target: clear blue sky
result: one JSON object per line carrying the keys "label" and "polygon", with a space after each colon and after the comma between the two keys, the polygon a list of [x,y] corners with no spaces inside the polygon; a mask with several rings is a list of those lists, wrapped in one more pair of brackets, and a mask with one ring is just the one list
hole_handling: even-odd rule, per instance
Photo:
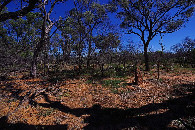
{"label": "clear blue sky", "polygon": [[[194,15],[191,17],[189,22],[185,24],[185,27],[183,27],[179,30],[175,32],[169,34],[165,34],[162,41],[163,45],[165,45],[165,49],[168,51],[172,45],[179,43],[181,43],[184,38],[188,36],[193,39],[195,39],[195,15]],[[150,46],[148,46],[155,50],[160,50],[159,40],[162,39],[158,36],[156,37],[152,40]]]}
{"label": "clear blue sky", "polygon": [[[180,42],[182,42],[183,39],[188,36],[193,39],[195,39],[195,13],[190,19],[190,21],[184,25],[186,26],[184,27],[183,27],[179,30],[173,33],[169,34],[165,34],[163,38],[162,42],[165,47],[166,51],[170,50],[170,48],[171,46]],[[60,4],[56,5],[54,9],[54,12],[52,13],[52,17],[56,19],[60,18],[58,17],[60,16],[64,17],[66,12],[72,8],[73,6],[73,0],[68,0],[64,5]],[[122,36],[122,42],[125,44],[127,44],[127,40],[132,40],[136,43],[139,43],[140,41],[140,40],[136,35],[132,34],[126,34]],[[159,50],[161,49],[159,44],[160,36],[156,36],[151,42],[149,46],[149,48],[150,48],[155,51],[155,50]],[[15,1],[13,2],[12,2],[8,5],[8,9],[9,11],[13,11],[16,10],[17,7],[21,5]],[[113,14],[109,16],[111,16],[111,20],[113,24],[119,24],[120,22],[120,20],[115,18],[115,14]],[[104,3],[109,0],[98,0],[103,3]]]}

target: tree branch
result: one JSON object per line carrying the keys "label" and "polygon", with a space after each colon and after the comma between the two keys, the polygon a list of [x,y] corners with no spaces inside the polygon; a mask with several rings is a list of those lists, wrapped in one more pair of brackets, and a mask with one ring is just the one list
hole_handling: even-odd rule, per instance
{"label": "tree branch", "polygon": [[4,7],[12,1],[13,0],[6,0],[0,7],[0,13],[2,11]]}
{"label": "tree branch", "polygon": [[[0,22],[7,21],[5,20],[12,19],[16,19],[20,17],[18,16],[22,16],[26,15],[26,14],[34,9],[36,5],[39,1],[40,0],[29,0],[29,5],[26,7],[22,8],[22,9],[15,12],[11,12],[0,14]],[[1,6],[3,7],[2,4]]]}

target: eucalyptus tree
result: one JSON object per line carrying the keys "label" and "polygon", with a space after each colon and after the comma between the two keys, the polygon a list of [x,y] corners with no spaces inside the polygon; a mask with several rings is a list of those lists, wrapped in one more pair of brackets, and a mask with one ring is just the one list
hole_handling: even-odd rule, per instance
{"label": "eucalyptus tree", "polygon": [[142,42],[144,46],[145,68],[145,70],[149,71],[149,60],[147,52],[148,52],[148,47],[152,39],[156,36],[163,33],[171,33],[176,31],[182,27],[189,19],[193,14],[194,10],[194,4],[195,2],[192,0],[139,0],[113,0],[113,2],[119,6],[121,7],[118,11],[118,15],[122,20],[121,27],[127,29],[127,33],[130,34],[134,34],[138,36]]}
{"label": "eucalyptus tree", "polygon": [[[82,62],[82,57],[84,54],[84,50],[87,46],[87,66],[89,66],[90,57],[92,52],[92,47],[94,31],[100,23],[102,23],[104,19],[106,16],[106,12],[104,6],[93,0],[76,0],[72,3],[74,3],[74,7],[73,9],[69,11],[69,15],[66,19],[61,21],[63,24],[63,28],[61,25],[61,29],[62,35],[64,39],[63,45],[64,51],[65,49],[69,52],[67,53],[70,54],[70,45],[71,47],[73,52],[75,52],[77,56],[77,61],[79,68],[80,71],[83,60]],[[65,51],[62,52],[65,53]]]}
{"label": "eucalyptus tree", "polygon": [[99,65],[102,67],[100,68],[103,75],[104,67],[104,65],[110,56],[109,54],[111,53],[114,48],[117,48],[120,42],[120,39],[117,33],[109,33],[105,35],[103,34],[101,34],[95,37],[94,41],[97,48],[98,49],[100,50],[99,54],[99,58],[100,57],[98,61],[99,61]]}
{"label": "eucalyptus tree", "polygon": [[[84,2],[85,2],[83,6],[85,7],[84,17],[84,21],[87,32],[87,47],[88,45],[87,51],[88,49],[87,56],[87,67],[91,66],[90,65],[91,55],[93,51],[92,50],[92,46],[94,35],[95,32],[98,31],[98,27],[102,24],[108,20],[108,17],[106,11],[106,7],[103,5],[102,5],[96,1],[92,0],[84,0]],[[95,50],[94,48],[93,50]]]}
{"label": "eucalyptus tree", "polygon": [[66,18],[65,20],[61,18],[60,19],[57,24],[60,25],[59,29],[59,33],[61,37],[60,37],[59,41],[59,45],[62,51],[63,59],[64,63],[67,62],[70,57],[70,54],[72,50],[73,41],[71,36],[71,32],[73,31],[70,26],[71,25],[71,21],[69,21],[69,18]]}
{"label": "eucalyptus tree", "polygon": [[[77,11],[77,9],[74,9],[70,11],[70,15],[65,21],[67,27],[63,27],[64,29],[62,30],[67,32],[63,34],[64,38],[66,38],[64,44],[65,45],[67,46],[71,44],[72,48],[71,46],[72,50],[71,51],[75,53],[77,57],[77,63],[79,67],[79,71],[81,70],[82,60],[82,54],[84,47],[84,43],[86,39],[86,32],[85,27],[81,19],[82,18],[82,14]],[[63,48],[65,52],[65,48],[63,45],[64,48]]]}
{"label": "eucalyptus tree", "polygon": [[[8,20],[5,22],[1,22],[0,24],[2,25],[1,27],[2,31],[0,35],[1,42],[0,45],[1,43],[0,49],[1,47],[1,55],[5,56],[3,57],[5,58],[3,63],[8,64],[6,63],[10,63],[13,65],[21,65],[23,66],[19,69],[30,66],[29,65],[29,61],[31,60],[32,56],[32,51],[33,47],[38,40],[39,40],[40,33],[40,29],[41,18],[39,13],[37,13],[29,12],[25,17],[25,19],[20,18],[16,20]],[[12,69],[16,68],[12,66]]]}
{"label": "eucalyptus tree", "polygon": [[[36,77],[37,69],[37,58],[39,54],[47,43],[49,42],[51,37],[56,31],[55,31],[51,34],[50,35],[51,31],[51,30],[55,24],[55,22],[51,20],[50,16],[56,4],[60,2],[64,2],[67,0],[56,0],[52,2],[52,1],[47,0],[43,0],[42,2],[41,0],[41,4],[40,8],[39,8],[42,14],[42,18],[43,20],[41,30],[41,36],[40,40],[37,44],[34,50],[34,51],[31,67],[31,71],[30,73],[31,77]],[[50,3],[50,4],[47,3],[51,2]],[[46,8],[47,5],[47,10]],[[57,28],[58,30],[58,27]]]}
{"label": "eucalyptus tree", "polygon": [[180,43],[178,43],[172,46],[171,48],[175,53],[176,58],[176,62],[180,64],[181,65],[185,65],[186,63],[191,64],[192,68],[193,67],[195,66],[195,39],[192,39],[188,37],[187,37]]}
{"label": "eucalyptus tree", "polygon": [[38,7],[39,3],[40,0],[20,0],[21,2],[20,1],[21,7],[21,9],[14,12],[6,12],[2,13],[2,10],[9,4],[15,1],[13,0],[0,0],[0,22],[5,21],[9,19],[17,19],[21,17],[22,16],[24,16],[35,8]]}
{"label": "eucalyptus tree", "polygon": [[83,51],[86,47],[87,54],[86,52],[87,60],[87,67],[89,67],[92,53],[95,49],[95,45],[94,44],[93,39],[96,34],[97,29],[100,24],[101,24],[108,18],[107,15],[105,7],[96,1],[94,0],[78,0],[74,1],[74,8],[69,12],[70,14],[68,18],[67,17],[67,22],[72,23],[68,25],[70,26],[69,31],[70,33],[65,36],[70,40],[67,41],[73,41],[76,47],[74,50],[75,50],[78,56],[78,61],[79,67],[81,70],[81,59]]}

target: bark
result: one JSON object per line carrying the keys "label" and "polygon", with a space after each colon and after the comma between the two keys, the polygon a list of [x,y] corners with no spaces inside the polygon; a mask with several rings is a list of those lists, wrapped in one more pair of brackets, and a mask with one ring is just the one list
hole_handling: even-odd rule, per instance
{"label": "bark", "polygon": [[48,71],[46,65],[47,60],[48,56],[47,58],[47,52],[45,48],[44,57],[44,62],[43,60],[44,64],[44,74],[45,76]]}
{"label": "bark", "polygon": [[87,68],[91,67],[90,66],[91,54],[91,42],[90,40],[88,50],[87,63]]}
{"label": "bark", "polygon": [[79,48],[78,57],[78,61],[79,73],[79,75],[82,68],[81,63],[82,65],[82,56],[81,52],[82,54],[81,45],[81,33],[80,35]]}
{"label": "bark", "polygon": [[40,42],[37,44],[35,50],[34,48],[34,53],[32,63],[31,71],[30,75],[31,77],[36,78],[37,74],[36,75],[37,71],[37,59],[39,54],[44,46],[44,45],[46,42],[45,41],[47,37],[46,29],[45,24],[46,26],[46,17],[45,15],[42,27],[42,31],[41,38]]}
{"label": "bark", "polygon": [[104,73],[104,64],[102,62],[101,66],[100,70],[101,68],[101,74],[103,77]]}
{"label": "bark", "polygon": [[35,78],[37,77],[37,58],[34,53],[33,59],[31,64],[31,68],[30,77]]}
{"label": "bark", "polygon": [[88,39],[89,39],[88,53],[87,60],[87,68],[91,67],[90,66],[91,55],[92,47],[91,49],[92,44],[91,46],[92,42],[92,37],[91,39],[92,35],[92,30],[90,25],[90,34]]}
{"label": "bark", "polygon": [[46,35],[44,29],[45,31],[45,27],[43,27],[42,30],[42,34],[40,42],[38,43],[34,51],[34,53],[32,62],[31,66],[32,64],[31,69],[30,76],[34,78],[38,77],[37,76],[37,73],[36,75],[37,71],[37,59],[39,54],[44,46],[45,42],[45,39],[43,38],[47,37],[44,35]]}
{"label": "bark", "polygon": [[[49,17],[57,1],[54,2],[51,7],[48,13],[46,11],[45,6],[47,3],[47,1],[45,0],[43,3],[43,8],[42,6],[43,14],[44,14],[42,27],[41,38],[40,42],[39,42],[34,50],[34,53],[32,63],[31,71],[30,76],[34,78],[36,78],[37,74],[36,75],[37,71],[37,59],[39,54],[42,50],[45,45],[46,45],[49,40],[50,36],[49,33],[51,30],[54,24],[50,19]],[[49,23],[47,26],[47,22]]]}
{"label": "bark", "polygon": [[144,45],[144,51],[145,65],[145,71],[149,71],[150,69],[149,64],[148,51],[147,53],[148,46],[146,45]]}
{"label": "bark", "polygon": [[137,65],[135,65],[135,79],[134,84],[137,85],[138,85],[138,74],[137,69]]}
{"label": "bark", "polygon": [[32,59],[31,69],[30,76],[34,78],[38,77],[37,76],[37,59],[39,54],[44,46],[45,43],[43,38],[37,45],[34,51],[33,60]]}

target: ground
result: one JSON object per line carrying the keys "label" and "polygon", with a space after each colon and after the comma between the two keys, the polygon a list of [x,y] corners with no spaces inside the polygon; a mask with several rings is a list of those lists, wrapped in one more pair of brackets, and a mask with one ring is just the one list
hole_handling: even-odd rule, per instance
{"label": "ground", "polygon": [[41,78],[33,79],[25,78],[23,73],[18,73],[14,75],[11,75],[1,81],[0,86],[0,129],[21,129],[70,129],[148,129],[194,129],[195,127],[195,79],[195,75],[194,70],[186,69],[179,70],[173,70],[168,73],[164,71],[161,72],[159,81],[156,78],[158,73],[154,70],[149,72],[142,72],[143,83],[139,85],[133,85],[134,76],[97,79],[91,79],[87,76],[83,76],[78,78],[68,78],[53,82],[49,81],[45,78]]}

